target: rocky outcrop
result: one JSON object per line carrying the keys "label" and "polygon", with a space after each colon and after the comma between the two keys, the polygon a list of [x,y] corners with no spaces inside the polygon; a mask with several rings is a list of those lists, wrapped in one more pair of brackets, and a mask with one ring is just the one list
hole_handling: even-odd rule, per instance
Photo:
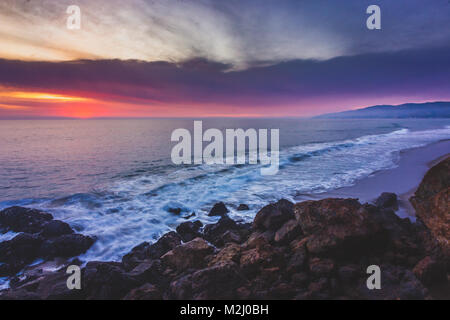
{"label": "rocky outcrop", "polygon": [[12,276],[37,259],[42,259],[49,260],[57,258],[68,258],[80,255],[88,250],[96,240],[94,238],[75,233],[68,224],[57,220],[53,220],[53,216],[47,213],[37,210],[19,207],[11,207],[0,212],[0,230],[7,231],[21,232],[11,240],[0,243],[0,277],[8,276]]}
{"label": "rocky outcrop", "polygon": [[[204,226],[198,221],[183,223],[154,243],[143,242],[123,257],[121,262],[89,262],[82,270],[82,290],[71,291],[66,289],[64,267],[55,272],[33,269],[24,271],[22,275],[11,280],[11,288],[0,293],[0,299],[120,299],[133,300],[156,299],[421,299],[440,298],[441,292],[450,292],[448,282],[448,265],[435,245],[438,233],[435,225],[424,216],[415,223],[398,217],[394,212],[396,195],[383,194],[373,204],[361,204],[355,199],[325,199],[294,204],[284,199],[264,207],[257,214],[252,224],[240,224],[224,214],[217,223]],[[50,220],[40,219],[31,219],[13,228],[36,228],[36,233],[24,233],[3,245],[0,255],[7,260],[14,256],[20,257],[18,265],[32,261],[31,252],[47,252],[49,257],[74,253],[64,251],[77,236],[62,226],[51,225],[43,233],[44,227]],[[442,199],[442,185],[419,188],[415,205],[434,208],[429,199]],[[373,265],[379,266],[381,273],[381,290],[370,290],[367,286],[367,268]],[[53,239],[62,238],[61,246],[53,244]],[[442,288],[439,292],[434,289],[438,285]]]}
{"label": "rocky outcrop", "polygon": [[358,252],[372,250],[379,245],[378,241],[381,237],[375,237],[380,234],[380,229],[379,225],[375,223],[374,219],[370,212],[355,199],[326,199],[319,201],[308,201],[296,204],[294,208],[295,216],[301,226],[304,233],[308,238],[306,245],[309,252],[316,254],[348,255],[349,254],[353,255]]}
{"label": "rocky outcrop", "polygon": [[427,227],[431,232],[434,238],[439,244],[446,259],[450,260],[450,156],[428,171],[414,195],[410,200],[416,211],[416,215]]}

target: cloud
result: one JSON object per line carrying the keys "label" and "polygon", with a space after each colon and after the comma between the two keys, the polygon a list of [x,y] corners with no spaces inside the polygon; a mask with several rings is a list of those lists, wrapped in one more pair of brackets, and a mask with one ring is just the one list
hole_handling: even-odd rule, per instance
{"label": "cloud", "polygon": [[[343,56],[447,45],[450,39],[450,29],[448,25],[450,6],[447,0],[434,0],[433,5],[421,0],[398,1],[384,0],[350,0],[346,1],[324,0],[309,1],[301,0],[229,0],[225,1],[209,0],[96,0],[76,0],[82,11],[82,28],[79,32],[65,29],[67,15],[64,10],[74,2],[70,0],[3,0],[0,4],[0,25],[1,57],[11,59],[58,61],[81,59],[109,59],[180,62],[201,56],[209,60],[232,65],[234,69],[239,69],[297,59],[314,59],[323,60]],[[382,9],[382,31],[370,31],[365,28],[366,9],[369,4],[379,4]]]}
{"label": "cloud", "polygon": [[163,114],[170,116],[193,107],[202,107],[210,113],[224,114],[239,107],[245,113],[257,114],[304,115],[349,108],[359,104],[382,103],[394,100],[399,102],[450,99],[450,60],[450,47],[408,50],[386,53],[376,53],[336,58],[324,61],[310,60],[298,60],[228,72],[229,65],[199,58],[181,63],[108,60],[85,60],[66,62],[32,62],[0,60],[0,86],[39,92],[50,91],[54,94],[83,97],[103,101],[133,105],[133,112],[149,110],[155,106],[164,107]]}

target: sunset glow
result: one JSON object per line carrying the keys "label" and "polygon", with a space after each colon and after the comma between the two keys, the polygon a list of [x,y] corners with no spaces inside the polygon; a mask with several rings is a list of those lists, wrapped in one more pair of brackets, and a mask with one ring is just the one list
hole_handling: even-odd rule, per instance
{"label": "sunset glow", "polygon": [[69,96],[58,94],[49,93],[43,92],[25,92],[21,91],[1,92],[0,90],[0,102],[12,101],[18,104],[21,102],[30,103],[30,102],[39,103],[57,103],[84,102],[91,101],[91,99],[81,97]]}
{"label": "sunset glow", "polygon": [[64,96],[64,95],[48,93],[36,92],[8,92],[6,93],[0,93],[0,98],[5,99],[15,99],[27,101],[28,100],[36,101],[55,102],[74,102],[89,101],[89,99],[78,97]]}
{"label": "sunset glow", "polygon": [[380,104],[394,104],[450,100],[450,29],[444,27],[448,21],[448,0],[437,0],[432,7],[419,0],[409,0],[411,10],[406,10],[401,2],[379,0],[379,5],[396,18],[385,18],[382,30],[368,30],[365,24],[367,4],[359,0],[340,2],[327,0],[313,1],[284,0],[280,1],[185,1],[115,0],[77,0],[81,15],[81,27],[76,30],[67,27],[67,1],[45,0],[27,1],[5,0],[0,3],[0,119],[67,117],[83,118],[124,117],[305,117]]}

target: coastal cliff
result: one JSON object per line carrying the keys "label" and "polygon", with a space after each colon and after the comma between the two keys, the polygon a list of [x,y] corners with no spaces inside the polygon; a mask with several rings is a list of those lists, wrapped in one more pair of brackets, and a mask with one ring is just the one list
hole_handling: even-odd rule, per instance
{"label": "coastal cliff", "polygon": [[[411,201],[417,211],[417,222],[399,218],[395,213],[397,198],[395,194],[383,194],[372,204],[360,204],[357,199],[326,199],[318,201],[307,201],[295,204],[284,199],[268,205],[258,212],[252,224],[239,223],[229,218],[224,204],[218,204],[214,213],[222,217],[217,223],[204,226],[200,221],[185,222],[152,244],[144,242],[125,255],[120,262],[89,262],[81,269],[82,290],[68,290],[66,269],[69,264],[82,264],[77,259],[68,260],[87,250],[96,239],[74,234],[68,225],[53,220],[51,216],[39,211],[15,207],[0,212],[0,230],[22,232],[13,239],[0,244],[0,272],[11,277],[10,288],[0,292],[0,299],[123,299],[130,300],[153,299],[429,299],[446,297],[441,294],[450,292],[448,280],[449,260],[449,157],[428,172]],[[381,271],[381,290],[370,290],[367,286],[367,268],[372,265],[379,266]],[[55,271],[47,266],[56,258],[64,258],[66,266]],[[37,258],[48,260],[39,265],[24,267]],[[13,275],[23,269],[20,276]]]}

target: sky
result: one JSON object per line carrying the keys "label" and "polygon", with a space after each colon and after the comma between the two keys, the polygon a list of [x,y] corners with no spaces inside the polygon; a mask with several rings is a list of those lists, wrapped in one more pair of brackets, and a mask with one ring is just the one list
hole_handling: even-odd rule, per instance
{"label": "sky", "polygon": [[[380,104],[450,100],[450,0],[369,0],[132,0],[1,0],[0,5],[0,119],[64,117],[88,118],[95,117],[270,117],[307,116]],[[381,7],[381,30],[370,30],[366,28],[367,7],[373,3]],[[68,15],[66,11],[69,5],[77,5],[81,10],[81,27],[78,31],[66,28]]]}

